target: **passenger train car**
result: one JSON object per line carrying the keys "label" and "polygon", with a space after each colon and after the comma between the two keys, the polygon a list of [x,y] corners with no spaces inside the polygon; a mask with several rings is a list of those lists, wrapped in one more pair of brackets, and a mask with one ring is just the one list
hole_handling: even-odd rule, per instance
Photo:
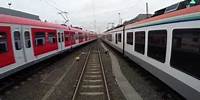
{"label": "passenger train car", "polygon": [[130,24],[122,25],[118,27],[108,30],[104,32],[103,41],[116,49],[148,71],[165,83],[184,97],[189,100],[200,100],[200,5],[190,7],[178,10],[165,13],[155,16],[138,21]]}
{"label": "passenger train car", "polygon": [[96,39],[96,35],[94,33],[80,29],[60,25],[56,24],[48,23],[34,20],[6,15],[0,15],[0,79],[1,79],[11,74],[43,60],[70,49],[92,41]]}

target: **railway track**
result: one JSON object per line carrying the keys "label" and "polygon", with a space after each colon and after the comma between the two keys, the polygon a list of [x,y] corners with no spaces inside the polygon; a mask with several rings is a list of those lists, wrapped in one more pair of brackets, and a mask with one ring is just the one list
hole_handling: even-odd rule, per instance
{"label": "railway track", "polygon": [[90,48],[82,70],[80,76],[76,85],[76,87],[73,95],[72,100],[110,100],[110,96],[109,93],[106,79],[104,69],[100,52],[99,48],[95,47],[91,48]]}
{"label": "railway track", "polygon": [[32,78],[33,76],[38,74],[44,71],[45,69],[54,70],[54,69],[51,65],[55,63],[58,63],[59,60],[65,59],[65,57],[71,53],[80,52],[85,49],[88,50],[87,48],[90,47],[91,44],[87,44],[85,47],[81,48],[82,47],[75,48],[74,52],[71,52],[71,51],[60,54],[50,58],[38,63],[26,68],[11,75],[7,77],[0,80],[0,96],[5,94],[6,92],[10,90],[16,86],[17,87],[19,86],[26,81]]}

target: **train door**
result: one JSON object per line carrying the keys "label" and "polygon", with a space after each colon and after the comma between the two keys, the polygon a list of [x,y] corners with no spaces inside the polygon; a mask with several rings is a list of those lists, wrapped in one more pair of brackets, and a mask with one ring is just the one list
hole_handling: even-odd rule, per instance
{"label": "train door", "polygon": [[64,37],[64,31],[63,30],[59,30],[58,33],[58,45],[59,51],[63,50],[65,48]]}
{"label": "train door", "polygon": [[64,35],[64,31],[62,31],[60,32],[61,36],[60,34],[61,38],[61,40],[62,40],[60,44],[61,46],[61,50],[65,49],[65,44]]}
{"label": "train door", "polygon": [[32,39],[31,35],[32,37],[31,32],[31,28],[26,26],[23,26],[22,29],[23,45],[25,56],[25,62],[29,62],[33,60],[34,60],[33,48],[32,44],[34,43],[31,43],[35,41],[31,41]]}
{"label": "train door", "polygon": [[21,30],[21,26],[17,25],[13,25],[11,29],[12,29],[12,34],[13,40],[14,52],[16,63],[17,65],[21,65],[25,63],[25,54],[23,46],[23,40],[22,42],[23,38]]}

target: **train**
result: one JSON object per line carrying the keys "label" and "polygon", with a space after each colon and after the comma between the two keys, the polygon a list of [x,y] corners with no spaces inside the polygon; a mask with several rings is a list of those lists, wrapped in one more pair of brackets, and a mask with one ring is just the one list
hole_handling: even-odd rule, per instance
{"label": "train", "polygon": [[193,6],[184,5],[185,3],[181,2],[165,8],[160,10],[156,11],[154,15],[150,17],[148,16],[141,20],[136,21],[132,23],[124,24],[118,26],[104,31],[102,38],[102,41],[109,45],[136,63],[156,77],[167,85],[186,99],[191,100],[200,100],[200,8],[199,1],[197,5]]}
{"label": "train", "polygon": [[89,31],[79,28],[70,26],[66,26],[52,23],[44,22],[36,20],[24,18],[13,16],[8,15],[0,14],[0,79],[2,79],[19,71],[30,66],[56,55],[72,49],[82,45],[93,41],[97,38],[95,32]]}

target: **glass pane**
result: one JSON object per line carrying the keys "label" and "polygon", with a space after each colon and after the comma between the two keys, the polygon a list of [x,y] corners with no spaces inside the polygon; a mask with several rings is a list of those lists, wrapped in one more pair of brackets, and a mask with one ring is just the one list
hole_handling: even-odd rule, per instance
{"label": "glass pane", "polygon": [[61,37],[60,39],[61,36],[59,31],[58,34],[58,41],[61,42]]}
{"label": "glass pane", "polygon": [[15,46],[16,50],[21,50],[22,48],[21,39],[20,32],[19,31],[15,31],[14,34]]}
{"label": "glass pane", "polygon": [[62,42],[64,42],[64,33],[60,33],[62,34]]}
{"label": "glass pane", "polygon": [[133,45],[133,32],[127,32],[127,44]]}
{"label": "glass pane", "polygon": [[65,41],[69,41],[69,35],[67,34],[65,34]]}
{"label": "glass pane", "polygon": [[25,36],[25,44],[26,48],[30,48],[31,47],[30,34],[27,30],[24,34]]}
{"label": "glass pane", "polygon": [[79,34],[77,32],[75,35],[75,39],[78,40],[79,38]]}
{"label": "glass pane", "polygon": [[56,37],[55,33],[48,33],[48,37],[49,43],[56,43]]}
{"label": "glass pane", "polygon": [[45,38],[45,32],[37,32],[35,35],[36,38]]}
{"label": "glass pane", "polygon": [[157,60],[164,63],[165,61],[166,53],[167,37],[167,31],[165,30],[156,30],[154,31],[149,31],[148,36],[148,52],[147,54],[148,56]]}
{"label": "glass pane", "polygon": [[112,41],[112,34],[108,34],[110,35],[107,35],[107,39],[108,41]]}
{"label": "glass pane", "polygon": [[3,53],[7,52],[8,51],[7,40],[7,33],[1,32],[0,32],[0,54]]}
{"label": "glass pane", "polygon": [[36,45],[38,46],[46,44],[44,43],[44,39],[43,38],[39,38],[37,39],[36,40]]}
{"label": "glass pane", "polygon": [[199,62],[200,56],[200,29],[177,29],[173,31],[173,35],[171,59],[170,63],[172,67],[176,68],[182,71],[198,78],[200,78],[200,60]]}
{"label": "glass pane", "polygon": [[115,43],[117,44],[118,43],[117,38],[117,32],[115,35]]}
{"label": "glass pane", "polygon": [[145,32],[143,31],[139,32],[135,32],[135,51],[140,52],[138,53],[144,54],[145,50]]}
{"label": "glass pane", "polygon": [[118,33],[118,42],[121,42],[122,34],[120,33]]}
{"label": "glass pane", "polygon": [[35,42],[36,46],[40,46],[45,45],[45,32],[37,32],[35,35],[35,40],[36,44]]}

